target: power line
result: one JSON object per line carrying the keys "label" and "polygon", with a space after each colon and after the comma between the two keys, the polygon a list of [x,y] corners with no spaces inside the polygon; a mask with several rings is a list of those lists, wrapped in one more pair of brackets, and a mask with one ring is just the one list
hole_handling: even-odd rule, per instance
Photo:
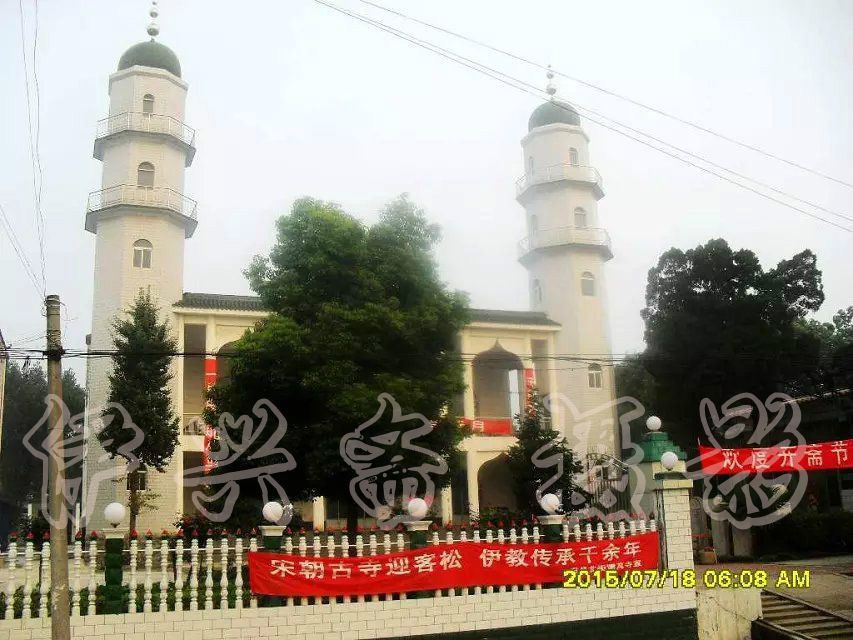
{"label": "power line", "polygon": [[19,0],[19,5],[22,57],[24,72],[28,130],[28,140],[31,160],[32,178],[35,205],[36,225],[39,242],[41,269],[42,290],[46,290],[45,230],[44,217],[41,205],[43,174],[41,164],[39,147],[40,133],[40,100],[37,75],[36,57],[38,38],[38,1],[34,1],[35,13],[35,27],[33,43],[33,74],[35,86],[36,112],[35,136],[33,124],[29,74],[27,62],[24,14],[22,0]]}
{"label": "power line", "polygon": [[[429,42],[373,19],[337,6],[324,0],[312,0],[315,2],[342,14],[365,23],[480,73],[518,90],[540,98],[550,99],[545,92],[531,84],[471,59]],[[853,228],[846,227],[782,200],[678,155],[587,115],[587,120],[686,164],[769,200],[812,218],[848,232],[853,232]],[[656,140],[673,149],[678,149],[670,144],[611,119],[605,118],[617,126],[634,131],[652,140]],[[794,200],[801,199],[749,178],[744,178],[776,191]],[[714,164],[697,155],[685,152],[710,165]],[[577,109],[596,114],[598,113],[576,104]],[[567,111],[569,107],[556,101],[552,103]],[[730,169],[722,169],[734,175],[740,175]],[[844,214],[831,213],[849,220]]]}
{"label": "power line", "polygon": [[7,216],[4,208],[0,205],[0,221],[2,221],[2,226],[9,240],[11,245],[23,267],[26,274],[32,283],[40,300],[45,298],[45,290],[39,286],[39,282],[36,273],[28,259]]}
{"label": "power line", "polygon": [[362,3],[416,23],[452,36],[532,66],[545,71],[549,70],[562,77],[597,91],[624,101],[723,140],[780,162],[842,185],[853,188],[853,183],[832,176],[777,155],[709,128],[642,102],[638,101],[627,96],[552,68],[546,65],[443,27],[424,21],[401,12],[368,0],[358,0]]}

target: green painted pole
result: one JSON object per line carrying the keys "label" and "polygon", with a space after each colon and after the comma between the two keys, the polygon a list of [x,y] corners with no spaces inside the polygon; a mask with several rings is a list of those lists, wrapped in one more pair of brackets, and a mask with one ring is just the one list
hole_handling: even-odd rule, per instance
{"label": "green painted pole", "polygon": [[[104,614],[116,614],[125,613],[123,603],[123,590],[122,586],[123,572],[124,531],[110,530],[105,532],[105,553],[104,557],[105,571],[104,600]],[[90,598],[96,597],[96,593],[89,593]],[[97,540],[92,540],[90,544],[97,544]]]}

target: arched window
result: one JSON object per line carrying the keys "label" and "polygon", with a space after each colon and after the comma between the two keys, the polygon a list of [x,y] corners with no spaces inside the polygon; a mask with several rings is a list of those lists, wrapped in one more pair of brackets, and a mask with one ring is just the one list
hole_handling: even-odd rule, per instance
{"label": "arched window", "polygon": [[154,176],[155,170],[153,164],[148,162],[144,162],[138,165],[137,185],[141,187],[152,188],[154,185]]}
{"label": "arched window", "polygon": [[154,96],[151,94],[145,94],[142,100],[142,112],[145,114],[152,114],[154,111]]}
{"label": "arched window", "polygon": [[576,148],[569,148],[569,161],[572,166],[578,166],[579,162],[578,152]]}
{"label": "arched window", "polygon": [[593,274],[589,272],[584,272],[581,277],[581,291],[582,295],[587,296],[595,296],[595,278]]}
{"label": "arched window", "polygon": [[528,174],[532,174],[534,170],[534,160],[533,156],[529,156],[528,161]]}
{"label": "arched window", "polygon": [[537,279],[533,279],[531,286],[532,298],[535,303],[541,303],[543,299],[542,287],[540,281]]}
{"label": "arched window", "polygon": [[602,388],[602,369],[600,365],[596,364],[590,364],[588,367],[588,387],[598,389]]}
{"label": "arched window", "polygon": [[582,228],[587,228],[587,216],[586,211],[582,208],[579,207],[574,210],[574,221],[575,227]]}
{"label": "arched window", "polygon": [[538,220],[536,215],[532,214],[529,218],[529,232],[532,238],[534,236],[538,230]]}
{"label": "arched window", "polygon": [[153,245],[148,240],[140,239],[135,242],[133,246],[133,266],[137,268],[151,268]]}

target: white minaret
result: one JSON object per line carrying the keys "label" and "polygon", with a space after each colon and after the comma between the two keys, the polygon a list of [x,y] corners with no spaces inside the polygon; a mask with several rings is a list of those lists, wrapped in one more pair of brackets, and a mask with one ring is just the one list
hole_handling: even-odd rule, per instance
{"label": "white minaret", "polygon": [[[92,324],[90,350],[112,350],[111,326],[115,318],[127,310],[140,291],[148,292],[163,312],[163,317],[176,326],[170,308],[183,297],[184,240],[192,235],[196,226],[196,203],[184,195],[185,168],[191,165],[195,151],[194,131],[183,123],[188,84],[181,78],[180,62],[174,52],[154,39],[158,34],[156,1],[150,11],[152,21],[147,30],[152,39],[132,46],[121,56],[117,71],[109,77],[110,115],[98,123],[93,156],[103,162],[102,189],[90,194],[84,228],[96,235]],[[148,487],[159,495],[170,522],[182,509],[182,487],[176,485],[175,474],[182,469],[182,455],[178,449],[167,474],[149,473]],[[111,365],[109,358],[90,358],[87,373],[88,401],[91,412],[101,410],[109,393],[108,377]],[[127,504],[124,483],[100,482],[96,495],[86,494],[92,514],[87,528],[103,529],[103,506],[114,500]],[[90,437],[87,458],[87,474],[90,484],[99,472],[109,471],[113,464],[100,460],[104,453],[94,437]],[[180,415],[182,397],[174,383],[172,408]],[[89,434],[100,428],[98,418],[89,422]],[[147,528],[146,514],[140,514],[140,530]]]}
{"label": "white minaret", "polygon": [[[589,138],[581,126],[579,115],[568,103],[556,100],[552,74],[549,70],[547,91],[552,98],[534,110],[529,120],[529,133],[521,140],[526,173],[517,183],[517,199],[526,211],[527,236],[519,245],[519,259],[529,272],[530,309],[543,312],[563,326],[556,337],[556,354],[595,354],[594,358],[606,359],[610,354],[610,346],[606,300],[605,264],[612,256],[609,236],[598,213],[598,201],[604,196],[600,174],[591,165],[588,148]],[[557,369],[558,390],[582,413],[591,411],[615,398],[613,370],[605,363],[567,359],[548,362],[544,367]],[[614,411],[605,409],[589,427],[566,411],[555,411],[555,423],[563,429],[570,443],[578,453],[613,453],[615,429],[613,423]]]}

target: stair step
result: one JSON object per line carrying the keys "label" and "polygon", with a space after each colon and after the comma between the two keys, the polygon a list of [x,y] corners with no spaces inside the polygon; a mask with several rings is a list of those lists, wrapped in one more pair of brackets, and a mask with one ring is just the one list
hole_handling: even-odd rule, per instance
{"label": "stair step", "polygon": [[828,619],[820,622],[811,622],[806,624],[798,623],[789,625],[791,628],[799,632],[805,633],[835,630],[842,630],[853,631],[850,624],[845,621]]}

